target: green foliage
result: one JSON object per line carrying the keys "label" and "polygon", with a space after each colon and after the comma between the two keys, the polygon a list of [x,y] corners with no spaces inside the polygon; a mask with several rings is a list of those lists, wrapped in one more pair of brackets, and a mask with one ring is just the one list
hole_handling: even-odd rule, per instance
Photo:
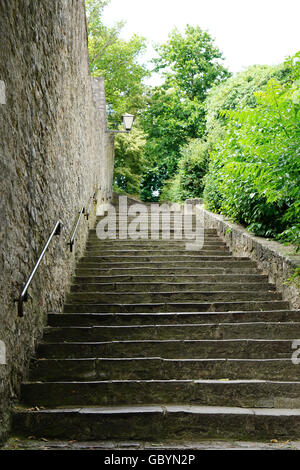
{"label": "green foliage", "polygon": [[294,272],[290,278],[284,283],[286,284],[291,284],[295,283],[298,288],[300,288],[300,267],[296,267],[298,268],[295,268]]}
{"label": "green foliage", "polygon": [[125,22],[119,22],[116,26],[109,28],[102,23],[102,14],[104,8],[110,1],[94,0],[86,0],[86,4],[89,45],[90,69],[92,75],[104,77],[105,81],[106,100],[109,106],[109,119],[111,123],[115,125],[119,123],[121,119],[121,115],[126,112],[137,114],[145,105],[145,100],[144,95],[145,87],[143,83],[144,78],[150,75],[145,65],[140,63],[140,57],[145,52],[146,46],[146,42],[144,38],[134,35],[128,42],[119,38],[120,32]]}
{"label": "green foliage", "polygon": [[117,134],[115,141],[115,157],[114,180],[115,190],[121,190],[126,193],[133,195],[138,195],[140,191],[141,180],[143,174],[146,170],[146,161],[143,152],[146,140],[143,132],[139,127],[134,126],[129,134]]}
{"label": "green foliage", "polygon": [[144,116],[143,123],[144,129],[148,136],[147,143],[147,153],[157,165],[163,163],[170,175],[174,173],[176,169],[181,146],[184,145],[189,137],[196,137],[204,132],[204,110],[202,105],[196,101],[192,101],[180,98],[180,94],[176,91],[172,89],[157,88],[149,99],[149,106]]}
{"label": "green foliage", "polygon": [[[208,91],[213,84],[226,78],[229,74],[221,64],[222,55],[207,32],[203,32],[199,27],[187,26],[184,35],[180,34],[176,29],[171,33],[166,44],[156,47],[160,57],[155,59],[156,71],[162,70],[166,82],[160,87],[156,87],[148,98],[148,104],[142,119],[144,129],[147,134],[146,154],[152,166],[151,172],[144,176],[142,187],[142,191],[146,198],[151,198],[151,191],[155,192],[155,199],[160,192],[166,180],[172,178],[177,169],[178,162],[181,157],[181,149],[190,139],[202,137],[205,131],[205,115],[204,100]],[[156,174],[152,174],[155,168]]]}
{"label": "green foliage", "polygon": [[166,180],[167,175],[166,170],[163,165],[155,167],[151,166],[151,168],[146,171],[142,178],[141,184],[141,188],[140,197],[142,201],[149,202],[157,202],[159,199],[159,192],[158,188],[161,188],[161,182]]}
{"label": "green foliage", "polygon": [[290,58],[286,65],[290,67],[288,80],[282,83],[274,79],[269,80],[264,90],[255,92],[256,106],[220,112],[226,122],[226,132],[215,149],[205,181],[206,185],[204,193],[206,203],[209,209],[221,211],[234,219],[247,225],[250,230],[259,235],[270,236],[299,244],[300,214],[300,128],[299,124],[300,92],[299,59],[298,53],[294,59]]}
{"label": "green foliage", "polygon": [[199,139],[194,139],[181,149],[181,157],[178,164],[178,170],[174,178],[166,182],[166,184],[163,188],[160,199],[174,201],[183,201],[189,198],[193,198],[202,197],[204,187],[204,183],[203,179],[207,171],[211,146],[209,143]]}
{"label": "green foliage", "polygon": [[[145,97],[145,86],[143,81],[149,74],[147,68],[141,63],[140,59],[146,48],[146,42],[144,38],[135,35],[128,41],[121,40],[119,36],[125,22],[119,22],[113,27],[108,27],[103,24],[102,19],[103,10],[110,0],[86,0],[86,7],[89,45],[90,69],[92,75],[104,77],[105,85],[106,101],[108,105],[108,113],[109,125],[115,129],[119,126],[122,114],[128,112],[138,116],[146,104]],[[115,155],[114,190],[132,194],[139,194],[142,175],[146,170],[144,154],[145,136],[137,119],[133,129],[129,135],[118,134],[115,141]]]}
{"label": "green foliage", "polygon": [[207,113],[207,128],[209,132],[216,124],[216,120],[224,122],[219,112],[226,110],[243,109],[246,107],[254,107],[258,104],[255,94],[259,90],[263,91],[271,78],[275,79],[283,84],[289,80],[291,68],[289,64],[285,63],[278,66],[254,65],[239,73],[220,84],[214,85],[208,94],[205,105]]}
{"label": "green foliage", "polygon": [[156,71],[163,70],[167,87],[177,89],[190,100],[196,99],[200,102],[204,101],[206,95],[212,84],[217,83],[229,76],[228,72],[221,64],[222,54],[219,49],[215,46],[213,40],[208,32],[203,30],[198,26],[194,27],[187,24],[184,36],[175,28],[169,36],[168,42],[155,48],[159,55],[154,61],[156,67]]}

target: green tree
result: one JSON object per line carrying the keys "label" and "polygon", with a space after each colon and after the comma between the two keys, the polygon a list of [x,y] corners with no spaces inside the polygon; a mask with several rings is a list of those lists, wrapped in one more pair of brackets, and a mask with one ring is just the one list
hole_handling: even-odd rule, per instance
{"label": "green tree", "polygon": [[86,0],[87,21],[89,44],[90,70],[92,75],[104,77],[105,81],[106,99],[108,104],[109,118],[110,122],[115,125],[120,122],[121,116],[124,112],[128,112],[136,114],[145,106],[145,101],[144,97],[145,87],[143,81],[150,74],[146,67],[141,63],[140,59],[146,48],[146,40],[139,36],[135,35],[128,41],[119,38],[119,34],[125,22],[120,22],[110,28],[104,25],[102,21],[102,15],[104,7],[110,2],[106,0]]}
{"label": "green tree", "polygon": [[194,27],[187,24],[184,35],[175,28],[169,36],[169,40],[163,45],[157,46],[156,51],[160,54],[158,58],[154,60],[156,71],[163,71],[167,88],[174,88],[180,90],[182,94],[191,100],[195,99],[202,103],[206,97],[208,91],[214,83],[218,83],[229,76],[228,72],[221,63],[223,59],[222,54],[207,31],[203,31],[199,26]]}
{"label": "green tree", "polygon": [[283,84],[288,82],[290,78],[291,67],[286,62],[277,66],[258,65],[250,66],[244,71],[240,72],[219,84],[215,84],[208,93],[205,103],[207,132],[214,132],[214,128],[226,123],[221,111],[227,110],[242,109],[249,107],[253,108],[257,106],[257,101],[255,93],[258,91],[263,91],[266,87],[270,79],[274,79]]}
{"label": "green tree", "polygon": [[160,199],[178,202],[183,201],[189,198],[202,197],[204,188],[204,177],[207,172],[211,149],[211,145],[207,142],[201,139],[193,139],[181,149],[181,157],[178,164],[178,170],[175,176],[171,180],[167,181],[162,190]]}
{"label": "green tree", "polygon": [[143,153],[146,140],[144,132],[138,127],[134,126],[129,134],[117,134],[115,141],[115,156],[114,179],[114,184],[116,192],[120,190],[131,195],[139,195],[142,176],[146,169],[146,161]]}
{"label": "green tree", "polygon": [[[203,31],[198,27],[192,27],[188,25],[183,36],[176,28],[170,35],[167,43],[157,47],[158,57],[155,61],[155,71],[161,71],[165,79],[164,85],[153,89],[148,98],[148,105],[142,117],[143,127],[148,136],[145,151],[152,166],[150,173],[143,178],[143,196],[151,199],[151,191],[155,193],[155,198],[159,194],[166,180],[173,177],[176,172],[181,153],[180,149],[192,138],[200,138],[205,133],[205,114],[204,101],[208,91],[214,83],[223,81],[229,74],[221,64],[222,54],[215,45],[209,33]],[[154,168],[156,172],[156,177],[153,177]]]}

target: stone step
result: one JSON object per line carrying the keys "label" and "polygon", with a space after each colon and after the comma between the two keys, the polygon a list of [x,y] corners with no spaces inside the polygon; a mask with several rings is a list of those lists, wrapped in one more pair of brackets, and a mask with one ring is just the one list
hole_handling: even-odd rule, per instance
{"label": "stone step", "polygon": [[112,314],[100,313],[48,313],[48,326],[79,326],[130,325],[165,324],[182,324],[219,323],[264,322],[296,322],[300,321],[300,311],[280,310],[273,310],[269,311],[245,311],[200,313],[196,312],[144,313],[116,313]]}
{"label": "stone step", "polygon": [[295,339],[300,337],[300,322],[251,322],[247,323],[242,323],[192,324],[170,325],[166,324],[162,325],[143,325],[113,326],[74,327],[46,327],[43,339],[47,342],[61,342],[76,341],[80,342],[95,341],[136,340],[148,339],[152,340],[157,339],[180,339],[184,340],[193,339],[235,339],[239,338],[260,339]]}
{"label": "stone step", "polygon": [[137,406],[127,407],[77,408],[73,409],[67,408],[34,411],[26,410],[21,410],[14,415],[13,422],[13,428],[16,434],[25,436],[32,435],[36,437],[74,440],[106,440],[110,439],[131,440],[151,440],[155,442],[161,439],[215,439],[241,439],[268,440],[272,439],[285,440],[300,437],[300,410],[281,408],[276,409],[270,408],[210,407],[202,407],[195,405],[166,405],[160,406]]}
{"label": "stone step", "polygon": [[[143,214],[137,220],[137,215],[121,214],[115,214],[115,218],[111,217],[110,221],[112,222],[116,221],[116,223],[123,222],[137,222],[143,219],[149,223],[153,222],[168,223],[169,220],[174,222],[174,220],[178,223],[186,221],[186,223],[194,223],[198,222],[198,223],[202,222],[201,217],[197,217],[193,214],[186,214],[184,217],[182,213],[175,214],[169,213],[163,215],[161,214],[149,214],[149,212],[146,216]],[[101,216],[96,217],[96,222],[98,223],[104,220],[107,221],[107,215],[99,217]],[[206,229],[207,230],[215,230],[213,229]]]}
{"label": "stone step", "polygon": [[117,283],[121,287],[122,284],[127,283],[135,284],[138,282],[149,285],[153,283],[159,284],[163,283],[174,284],[172,283],[180,284],[180,283],[192,285],[196,283],[200,284],[207,283],[211,285],[219,283],[246,284],[258,284],[272,286],[272,284],[268,283],[268,277],[260,274],[232,274],[228,273],[226,274],[206,274],[192,275],[188,274],[178,275],[174,274],[164,275],[149,275],[145,274],[135,275],[125,275],[127,274],[110,276],[76,276],[74,279],[74,284],[89,284],[87,283],[104,284],[109,283],[113,285]]}
{"label": "stone step", "polygon": [[[138,241],[138,243],[133,240],[102,240],[98,239],[88,240],[86,247],[88,250],[92,248],[101,249],[106,251],[110,250],[115,252],[119,252],[121,250],[128,250],[139,251],[152,250],[168,252],[178,251],[182,251],[186,252],[186,241],[176,241],[172,240],[166,241],[162,240],[158,241]],[[227,245],[219,239],[217,240],[210,240],[204,239],[203,247],[209,249],[215,248],[224,249],[228,249]]]}
{"label": "stone step", "polygon": [[241,439],[268,440],[272,439],[285,440],[300,437],[300,410],[280,408],[276,409],[270,408],[210,407],[202,407],[195,405],[183,405],[179,406],[166,404],[162,406],[137,406],[127,407],[77,408],[73,409],[67,408],[34,411],[26,410],[21,410],[14,415],[13,422],[13,428],[16,434],[25,436],[32,435],[36,437],[75,440],[106,440],[110,439],[135,440],[151,440],[155,442],[161,439],[215,439]]}
{"label": "stone step", "polygon": [[[181,218],[181,224],[176,218],[170,217],[170,224],[172,228],[175,220],[176,225],[180,228],[184,229],[186,227],[192,227],[197,225],[202,227],[204,233],[208,235],[213,235],[218,236],[216,229],[206,228],[203,229],[203,224],[201,220],[192,219],[189,217],[186,219]],[[151,227],[151,223],[153,223],[154,227],[159,226],[164,227],[168,226],[169,223],[167,218],[163,220],[155,218],[149,218],[145,220],[145,225],[147,224],[150,229]],[[120,226],[125,228],[123,229],[129,228],[129,223],[127,228],[126,219],[130,224],[135,218],[129,219],[117,217],[116,220],[116,227]],[[111,230],[114,226],[114,222],[112,219],[110,226],[106,225],[105,229]],[[96,233],[97,229],[95,228],[90,230],[90,234]],[[98,223],[102,221],[99,219]],[[140,224],[134,224],[135,226]]]}
{"label": "stone step", "polygon": [[[170,241],[167,237],[162,238],[156,234],[164,232],[167,230],[158,229],[155,226],[151,234],[151,227],[149,224],[148,229],[148,235],[145,239],[144,233],[139,234],[134,233],[135,238],[138,235],[142,237],[137,239],[128,236],[128,231],[125,226],[124,228],[120,227],[120,231],[117,226],[116,229],[113,227],[108,230],[104,230],[106,237],[105,239],[99,238],[99,230],[93,229],[89,231],[88,240],[97,239],[102,241],[106,241],[110,236],[112,237],[114,232],[118,232],[122,233],[123,241],[136,241],[140,242],[167,241],[179,242],[186,241],[186,234],[188,239],[191,236],[189,232],[191,231],[195,232],[195,226],[191,225],[186,225],[186,232],[183,227],[182,231],[177,230],[177,237],[172,236]],[[200,227],[196,227],[198,228],[198,233],[206,239],[209,240],[222,241],[221,237],[214,231],[210,231],[204,230]],[[170,229],[170,233],[174,234],[174,230],[171,225]],[[101,236],[103,233],[101,230]]]}
{"label": "stone step", "polygon": [[204,282],[187,282],[183,283],[175,282],[150,282],[146,283],[142,282],[133,282],[98,283],[89,282],[86,278],[85,282],[71,284],[71,292],[101,292],[105,293],[114,291],[119,293],[128,292],[165,292],[192,291],[203,292],[224,291],[256,291],[275,291],[275,286],[268,283],[268,282],[253,283],[231,282],[216,282],[212,283]]}
{"label": "stone step", "polygon": [[194,301],[203,302],[228,301],[247,301],[260,300],[264,301],[273,300],[281,300],[281,294],[273,291],[243,291],[238,288],[235,292],[232,288],[230,291],[209,291],[211,290],[203,291],[155,292],[74,292],[67,295],[67,303],[79,303],[90,304],[105,303],[109,304],[117,302],[129,304],[147,302],[145,303]]}
{"label": "stone step", "polygon": [[194,340],[130,340],[119,341],[116,340],[103,342],[69,342],[43,343],[39,345],[37,356],[40,358],[58,358],[62,359],[73,358],[113,357],[117,358],[140,357],[154,357],[190,359],[221,358],[249,358],[253,359],[280,358],[290,358],[293,352],[292,344],[292,340],[247,339],[203,340],[196,339]]}
{"label": "stone step", "polygon": [[150,257],[156,259],[176,259],[183,260],[187,257],[192,258],[201,256],[202,257],[225,257],[232,256],[228,249],[218,249],[215,247],[213,247],[209,249],[204,249],[192,251],[182,250],[176,250],[175,255],[173,250],[148,250],[150,249],[142,250],[124,250],[112,251],[100,249],[87,249],[83,258],[94,258],[98,259],[99,258],[112,259],[135,258],[135,257],[139,260]]}
{"label": "stone step", "polygon": [[279,310],[289,310],[289,303],[286,301],[276,301],[243,301],[221,302],[182,302],[174,303],[170,302],[166,303],[158,303],[122,304],[118,303],[112,304],[86,304],[66,303],[64,306],[64,312],[67,313],[146,313],[155,312],[159,313],[168,312],[221,312],[232,311]]}
{"label": "stone step", "polygon": [[293,365],[291,358],[251,359],[236,359],[218,358],[202,359],[162,358],[158,357],[150,358],[101,358],[59,359],[36,359],[32,364],[29,378],[31,382],[70,381],[127,380],[208,380],[281,380],[298,381],[300,378],[299,365]]}
{"label": "stone step", "polygon": [[199,240],[203,238],[209,239],[210,237],[217,240],[219,238],[217,235],[209,234],[205,234],[200,228],[194,227],[187,227],[183,230],[174,229],[172,226],[170,228],[166,227],[158,227],[154,230],[150,227],[147,229],[130,232],[124,227],[118,227],[117,225],[116,229],[112,228],[109,230],[99,231],[94,234],[94,236],[101,240],[105,240],[108,239],[113,240],[117,239],[124,240],[161,240],[172,240],[176,241],[178,240],[182,240],[187,242],[194,239],[197,232],[197,237]]}
{"label": "stone step", "polygon": [[171,218],[170,221],[166,220],[161,220],[157,219],[145,219],[138,222],[133,219],[132,220],[120,219],[116,219],[116,223],[112,221],[105,220],[105,226],[102,222],[98,227],[96,223],[96,232],[100,230],[104,232],[111,232],[115,230],[115,228],[120,231],[131,233],[135,233],[148,231],[149,233],[154,232],[159,230],[162,231],[176,230],[180,233],[185,234],[190,230],[200,230],[208,235],[218,236],[217,232],[212,232],[208,231],[203,228],[203,222],[200,220],[178,220]]}
{"label": "stone step", "polygon": [[[111,256],[101,255],[103,256],[97,256],[94,254],[87,254],[80,259],[79,264],[84,263],[93,263],[102,265],[103,264],[109,263],[113,265],[116,263],[129,263],[138,264],[147,262],[156,263],[172,263],[176,262],[185,263],[202,263],[203,261],[232,262],[240,261],[240,258],[235,258],[228,253],[224,255],[222,254],[205,254],[200,251],[191,255],[188,254],[184,255],[169,255],[155,256],[155,254],[149,254],[146,256],[125,256],[121,255]],[[249,262],[249,260],[244,258],[240,262]]]}
{"label": "stone step", "polygon": [[191,275],[189,276],[209,275],[261,275],[259,270],[254,267],[241,267],[238,263],[233,267],[226,268],[222,266],[218,267],[199,267],[199,263],[197,267],[176,267],[164,268],[160,267],[156,268],[149,267],[149,262],[147,267],[113,268],[94,267],[86,266],[81,268],[77,266],[76,271],[76,276],[119,276],[139,276],[137,277],[146,276],[176,276]]}
{"label": "stone step", "polygon": [[[170,231],[170,237],[162,238],[162,234],[160,231],[158,235],[150,234],[146,235],[143,239],[133,239],[128,237],[126,233],[122,232],[121,235],[117,232],[110,232],[105,234],[106,238],[104,239],[100,238],[96,233],[90,234],[88,239],[88,243],[96,243],[103,244],[106,246],[110,245],[113,246],[120,246],[124,244],[135,246],[139,245],[144,246],[159,245],[157,244],[163,243],[162,247],[167,245],[177,247],[175,246],[180,246],[185,247],[186,243],[190,243],[195,241],[194,239],[190,239],[183,236],[179,238],[174,237],[174,232]],[[204,237],[198,237],[200,242],[204,244],[219,244],[224,242],[217,236],[205,234]]]}
{"label": "stone step", "polygon": [[[147,213],[148,218],[166,217],[166,215],[170,214],[170,217],[182,216],[184,212],[178,211],[172,211],[164,213],[163,212],[157,213],[153,212],[149,209]],[[137,214],[129,214],[125,212],[116,212],[115,214],[118,219],[121,217],[122,218],[135,219],[137,216]],[[103,219],[103,218],[107,216],[107,213],[102,216],[96,216],[96,220],[99,221]],[[192,213],[187,215],[192,218],[194,219],[196,218],[196,214]]]}
{"label": "stone step", "polygon": [[107,269],[130,268],[137,269],[139,268],[156,270],[162,268],[166,270],[169,268],[181,268],[186,269],[187,267],[191,268],[189,271],[193,268],[197,269],[200,268],[208,267],[212,268],[220,266],[223,268],[239,268],[237,269],[246,268],[256,268],[256,263],[251,261],[235,259],[235,260],[231,258],[226,260],[222,259],[216,260],[208,260],[206,256],[206,259],[193,260],[189,259],[184,261],[174,260],[176,261],[159,261],[155,262],[150,260],[126,262],[124,261],[117,262],[117,261],[112,262],[96,261],[87,261],[81,259],[77,265],[78,269],[95,268]]}
{"label": "stone step", "polygon": [[[110,240],[108,239],[102,240],[98,238],[94,238],[92,239],[88,239],[86,246],[87,249],[90,249],[94,247],[99,248],[104,248],[108,250],[115,251],[126,250],[139,251],[143,251],[151,249],[159,251],[172,251],[177,250],[186,251],[186,240],[137,240],[139,241],[126,239],[124,240]],[[219,238],[207,238],[201,239],[203,246],[209,248],[216,247],[228,249],[226,243]]]}
{"label": "stone step", "polygon": [[166,380],[146,381],[125,380],[127,381],[64,382],[26,383],[22,385],[21,393],[23,406],[53,407],[72,406],[101,406],[142,405],[146,403],[151,406],[159,403],[195,405],[202,406],[224,406],[272,408],[300,408],[300,381],[286,382],[281,381],[231,380],[226,381],[218,380]]}

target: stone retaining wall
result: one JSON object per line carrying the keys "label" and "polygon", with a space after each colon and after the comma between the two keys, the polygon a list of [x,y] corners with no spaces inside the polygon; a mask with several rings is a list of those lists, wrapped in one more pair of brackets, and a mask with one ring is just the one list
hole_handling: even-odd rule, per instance
{"label": "stone retaining wall", "polygon": [[[106,180],[108,164],[105,151],[107,142],[103,79],[93,80],[94,96],[89,70],[84,0],[0,0],[0,80],[1,84],[0,111],[0,212],[1,216],[0,235],[0,336],[1,346],[6,348],[6,365],[0,363],[0,440],[5,438],[9,426],[10,406],[18,396],[20,383],[26,376],[29,361],[42,334],[47,312],[61,310],[77,258],[82,254],[89,227],[95,220],[96,207],[93,203],[89,221],[82,217],[74,251],[70,253],[67,243],[81,208],[87,205],[91,196],[95,193],[102,199],[109,191]],[[15,301],[36,261],[42,247],[58,219],[63,222],[62,235],[54,238],[50,248],[39,268],[29,292],[29,299],[24,306],[25,318],[18,318]]]}
{"label": "stone retaining wall", "polygon": [[276,285],[277,289],[282,292],[284,300],[289,301],[292,309],[300,309],[300,290],[299,281],[290,282],[289,280],[297,267],[300,267],[300,254],[296,254],[295,250],[293,246],[285,246],[277,242],[254,236],[243,227],[231,221],[220,215],[209,212],[202,207],[204,214],[205,227],[210,228],[214,228],[236,256],[246,256],[257,262],[259,267],[269,276],[269,280]]}

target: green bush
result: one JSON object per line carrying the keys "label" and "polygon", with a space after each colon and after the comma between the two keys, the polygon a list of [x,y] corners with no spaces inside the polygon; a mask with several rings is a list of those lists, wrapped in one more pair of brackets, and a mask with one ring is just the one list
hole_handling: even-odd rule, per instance
{"label": "green bush", "polygon": [[181,157],[178,164],[178,171],[174,178],[166,182],[165,186],[162,191],[160,198],[162,200],[179,201],[183,201],[189,198],[193,198],[202,197],[204,188],[204,183],[203,179],[207,171],[208,167],[209,157],[211,149],[211,144],[201,139],[192,139],[188,144],[181,149]]}
{"label": "green bush", "polygon": [[255,92],[256,107],[246,107],[242,110],[220,112],[226,123],[226,132],[215,148],[206,178],[204,196],[207,207],[213,210],[219,211],[248,226],[248,228],[258,235],[270,236],[290,242],[299,243],[300,213],[300,129],[299,122],[300,100],[300,80],[299,65],[300,53],[287,61],[286,66],[290,70],[289,77],[283,84],[274,79],[270,79],[264,91]]}

